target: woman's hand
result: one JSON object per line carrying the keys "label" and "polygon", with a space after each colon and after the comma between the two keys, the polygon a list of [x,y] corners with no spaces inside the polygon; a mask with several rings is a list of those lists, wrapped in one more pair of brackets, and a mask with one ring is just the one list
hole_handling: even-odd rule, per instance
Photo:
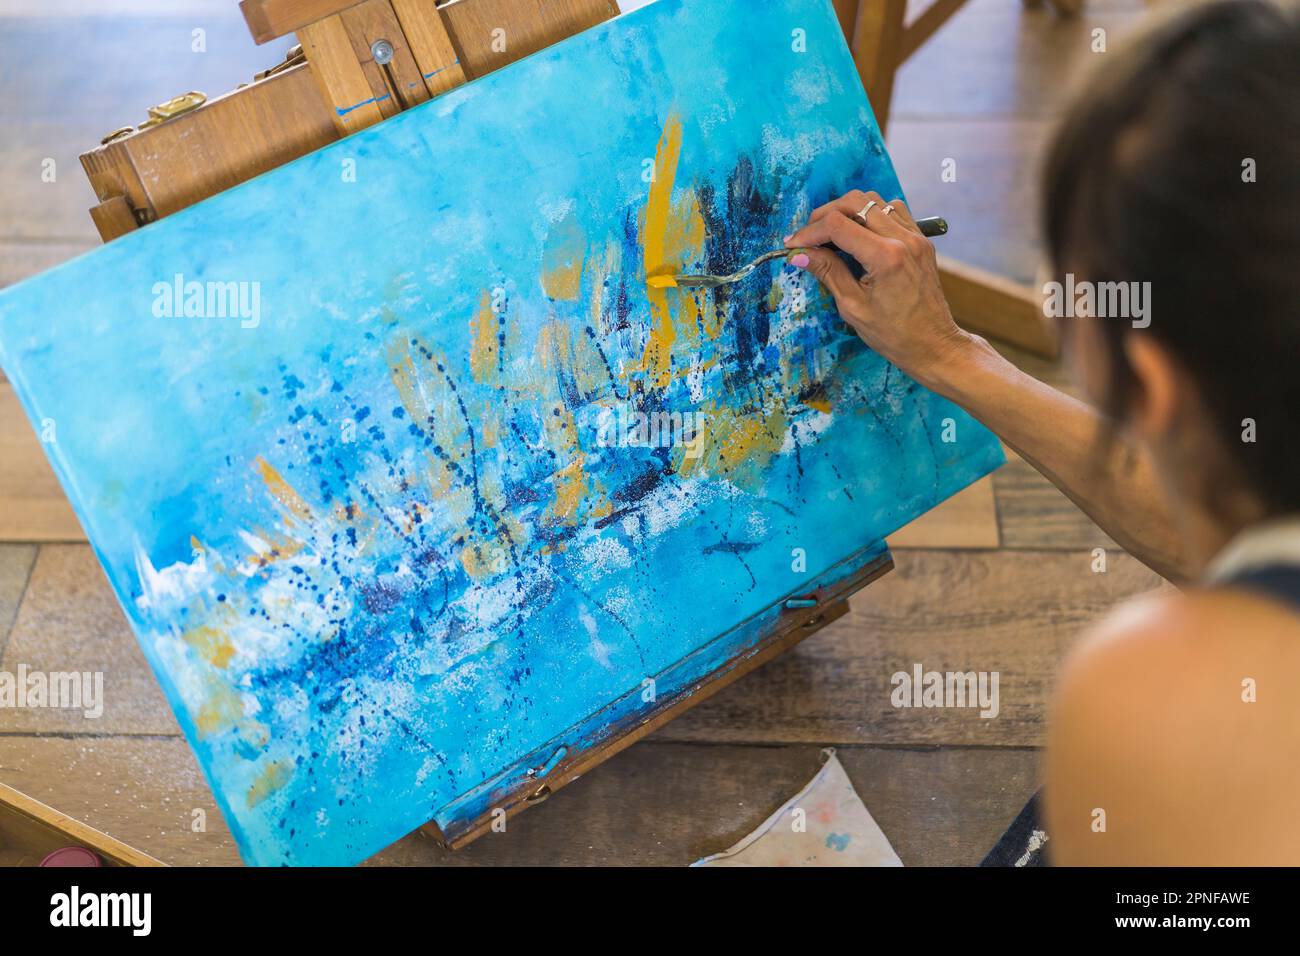
{"label": "woman's hand", "polygon": [[[956,327],[941,287],[934,246],[921,234],[906,206],[900,200],[888,204],[875,192],[853,191],[813,212],[807,225],[785,240],[786,247],[801,247],[790,264],[810,270],[834,297],[840,314],[870,347],[923,384],[931,384],[941,368],[975,338]],[[866,270],[861,280],[855,279],[846,264],[830,249],[816,248],[829,243],[853,256]],[[865,226],[852,217],[875,201],[865,216]]]}

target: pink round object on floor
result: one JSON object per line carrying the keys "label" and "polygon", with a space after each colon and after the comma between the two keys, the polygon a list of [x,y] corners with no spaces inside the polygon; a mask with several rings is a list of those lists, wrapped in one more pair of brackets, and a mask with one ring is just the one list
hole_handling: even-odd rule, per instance
{"label": "pink round object on floor", "polygon": [[101,867],[102,863],[99,857],[91,851],[83,847],[67,847],[52,852],[43,859],[40,865],[42,867]]}

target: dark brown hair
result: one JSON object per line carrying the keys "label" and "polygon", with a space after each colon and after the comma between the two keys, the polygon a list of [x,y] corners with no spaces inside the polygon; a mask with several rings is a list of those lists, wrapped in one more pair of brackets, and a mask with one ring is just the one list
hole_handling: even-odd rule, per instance
{"label": "dark brown hair", "polygon": [[[1118,53],[1104,54],[1097,73],[1064,122],[1051,149],[1045,173],[1044,233],[1055,272],[1073,269],[1092,282],[1150,282],[1150,327],[1142,330],[1121,318],[1098,319],[1109,375],[1106,413],[1122,422],[1136,383],[1123,346],[1126,335],[1153,335],[1194,381],[1215,447],[1213,466],[1256,499],[1268,516],[1300,510],[1300,176],[1300,8],[1257,0],[1218,0],[1179,11]],[[1255,422],[1255,442],[1242,441],[1247,418]]]}

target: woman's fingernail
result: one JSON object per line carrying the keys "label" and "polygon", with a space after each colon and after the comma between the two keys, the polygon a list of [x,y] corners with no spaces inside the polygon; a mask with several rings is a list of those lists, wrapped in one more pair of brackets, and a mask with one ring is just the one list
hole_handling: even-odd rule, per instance
{"label": "woman's fingernail", "polygon": [[803,253],[799,253],[790,258],[791,265],[801,269],[807,268],[810,263],[810,259],[808,255]]}
{"label": "woman's fingernail", "polygon": [[794,233],[783,238],[784,244],[789,245],[794,237]]}

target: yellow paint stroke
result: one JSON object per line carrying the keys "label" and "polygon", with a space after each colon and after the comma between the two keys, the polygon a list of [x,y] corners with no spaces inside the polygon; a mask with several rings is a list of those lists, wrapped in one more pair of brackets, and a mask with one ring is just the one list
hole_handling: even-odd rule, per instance
{"label": "yellow paint stroke", "polygon": [[227,685],[212,680],[208,687],[204,701],[193,718],[200,738],[216,734],[235,726],[243,719],[243,705],[238,695]]}
{"label": "yellow paint stroke", "polygon": [[590,495],[585,468],[586,458],[578,438],[576,421],[571,410],[560,399],[556,382],[561,372],[572,374],[579,389],[592,391],[600,382],[594,376],[598,358],[583,337],[578,344],[585,350],[581,361],[576,361],[570,328],[567,323],[557,320],[546,323],[539,331],[536,349],[540,368],[547,373],[542,385],[552,397],[551,405],[543,413],[543,426],[548,447],[555,452],[557,462],[562,463],[552,475],[551,480],[554,498],[548,510],[546,520],[552,524],[576,525],[580,520],[580,512]]}
{"label": "yellow paint stroke", "polygon": [[538,357],[537,368],[545,374],[536,377],[527,393],[531,396],[548,395],[558,402],[557,373],[571,375],[578,390],[585,395],[597,394],[609,382],[604,371],[604,365],[595,346],[585,332],[579,332],[575,341],[569,323],[552,319],[539,330],[534,353]]}
{"label": "yellow paint stroke", "polygon": [[678,298],[677,307],[679,311],[678,325],[682,332],[682,339],[693,349],[698,349],[702,336],[709,338],[715,337],[703,321],[701,306],[707,296],[697,291],[690,291]]}
{"label": "yellow paint stroke", "polygon": [[227,569],[221,561],[219,553],[209,553],[207,548],[194,534],[190,535],[191,554],[195,559],[208,564],[210,570],[219,573],[224,573]]}
{"label": "yellow paint stroke", "polygon": [[[595,347],[585,334],[573,340],[570,326],[565,321],[551,321],[540,329],[535,349],[539,368],[545,373],[537,383],[539,393],[550,397],[550,404],[542,411],[543,427],[547,445],[555,453],[558,467],[550,476],[553,498],[543,519],[550,525],[575,526],[591,518],[604,516],[612,511],[606,487],[586,471],[588,458],[579,441],[575,417],[560,395],[558,383],[561,374],[571,374],[578,390],[584,394],[594,394],[607,385],[603,364]],[[547,550],[564,550],[563,542],[547,546]],[[610,253],[605,262],[616,261]],[[595,267],[602,270],[606,264],[600,263]]]}
{"label": "yellow paint stroke", "polygon": [[447,499],[453,495],[455,488],[453,475],[450,469],[446,467],[444,463],[431,452],[427,452],[426,456],[429,466],[427,480],[429,486],[436,499]]}
{"label": "yellow paint stroke", "polygon": [[[569,324],[556,318],[544,323],[539,330],[536,345],[536,353],[542,369],[549,373],[553,373],[571,366],[572,354]],[[553,380],[553,375],[548,373],[547,380]]]}
{"label": "yellow paint stroke", "polygon": [[332,510],[335,519],[341,523],[349,522],[354,524],[365,515],[360,506],[353,502],[343,502],[341,501],[336,503]]}
{"label": "yellow paint stroke", "polygon": [[541,282],[545,293],[550,297],[558,300],[577,301],[580,297],[586,245],[586,239],[576,215],[576,211],[571,210],[560,222],[555,224],[549,232],[543,254]]}
{"label": "yellow paint stroke", "polygon": [[486,539],[478,535],[467,535],[465,544],[460,552],[460,562],[467,575],[475,581],[485,581],[505,572],[509,566],[509,550],[502,544]]}
{"label": "yellow paint stroke", "polygon": [[690,298],[703,338],[712,341],[717,341],[721,336],[726,324],[726,316],[725,312],[714,307],[712,297],[700,292]]}
{"label": "yellow paint stroke", "polygon": [[577,439],[575,419],[571,411],[560,402],[556,402],[545,416],[544,425],[548,444],[556,453],[558,461],[567,462],[551,476],[554,498],[548,513],[549,522],[557,524],[576,525],[579,521],[579,512],[589,493],[585,468],[586,458]]}
{"label": "yellow paint stroke", "polygon": [[[437,369],[440,364],[445,368],[448,364],[418,339],[413,345],[407,336],[391,339],[386,350],[390,378],[411,421],[462,468],[470,467],[467,433],[444,374]],[[449,473],[442,487],[454,493],[448,502],[452,520],[464,519],[472,512],[472,497]],[[436,455],[431,460],[435,488],[442,480],[439,471],[450,470],[448,462]],[[468,409],[471,421],[482,420],[486,409],[476,406]]]}
{"label": "yellow paint stroke", "polygon": [[702,251],[705,235],[705,224],[697,195],[691,189],[677,202],[672,205],[665,240],[664,251],[668,261],[680,266],[700,255]]}
{"label": "yellow paint stroke", "polygon": [[[463,439],[448,429],[433,412],[434,399],[442,397],[446,386],[440,375],[423,354],[417,356],[407,336],[391,339],[387,347],[387,360],[390,378],[411,421],[451,457]],[[461,523],[466,522],[474,509],[471,494],[453,473],[447,461],[428,450],[429,471],[428,480],[430,488],[439,499],[450,521]]]}
{"label": "yellow paint stroke", "polygon": [[704,474],[726,477],[744,488],[761,489],[766,466],[782,447],[787,429],[786,415],[778,409],[765,414],[758,410],[743,412],[724,406],[712,405],[702,410],[701,433],[692,444],[701,451],[697,458],[688,457],[690,450],[686,442],[674,446],[673,456],[676,470],[685,479],[702,470]]}
{"label": "yellow paint stroke", "polygon": [[390,378],[393,382],[403,406],[414,424],[423,429],[428,429],[432,416],[431,410],[423,394],[410,350],[405,338],[395,338],[388,344],[387,355]]}
{"label": "yellow paint stroke", "polygon": [[[691,189],[673,206],[669,221],[666,243],[673,259],[683,269],[702,255],[705,236],[705,225],[696,194]],[[672,296],[668,306],[678,313],[675,325],[679,338],[693,348],[699,344],[702,329],[700,323],[701,303],[712,300],[710,294],[702,291],[689,291],[685,294]],[[710,333],[709,338],[717,337]]]}
{"label": "yellow paint stroke", "polygon": [[[509,571],[511,541],[518,546],[527,541],[527,531],[507,510],[495,508],[491,516],[476,512],[476,499],[463,477],[473,465],[469,457],[469,438],[446,377],[437,367],[448,363],[422,343],[402,336],[389,342],[387,353],[390,377],[409,416],[443,451],[424,450],[428,466],[426,482],[438,501],[437,513],[449,523],[463,529],[457,559],[470,577],[481,582]],[[469,418],[476,423],[477,449],[481,462],[485,452],[495,446],[502,431],[499,417],[505,409],[490,402],[472,404],[467,410]],[[505,500],[498,474],[492,467],[479,467],[477,489],[482,501],[489,504]],[[403,516],[403,529],[413,533],[418,518],[426,521],[430,512],[420,506],[409,506]],[[535,386],[521,389],[536,394]],[[512,390],[522,390],[515,384],[509,385]],[[463,470],[457,475],[453,464]]]}
{"label": "yellow paint stroke", "polygon": [[779,311],[780,305],[785,296],[785,290],[779,281],[773,280],[765,300],[765,311],[775,314]]}
{"label": "yellow paint stroke", "polygon": [[208,676],[203,679],[203,702],[198,708],[194,716],[194,723],[200,739],[220,734],[233,733],[250,746],[259,749],[266,746],[270,739],[269,729],[263,724],[247,714],[241,694],[223,680],[215,676]]}
{"label": "yellow paint stroke", "polygon": [[470,362],[473,379],[477,382],[485,384],[493,384],[497,383],[500,364],[500,340],[501,318],[493,311],[490,293],[484,290],[479,305],[470,319],[470,331],[471,345]]}
{"label": "yellow paint stroke", "polygon": [[[511,570],[511,542],[517,547],[524,547],[530,533],[510,511],[494,507],[491,516],[485,515],[479,520],[464,520],[461,551],[458,557],[467,574],[476,581],[486,581]],[[498,474],[492,470],[480,474],[479,485],[481,497],[488,503],[503,501],[505,496]]]}
{"label": "yellow paint stroke", "polygon": [[[670,273],[674,274],[678,271],[668,257],[668,232],[672,195],[681,148],[682,128],[680,117],[669,116],[657,148],[654,173],[646,209],[642,235],[644,264],[648,275]],[[667,290],[661,287],[647,286],[652,321],[641,367],[652,375],[652,380],[657,387],[667,387],[671,376],[671,352],[676,333],[669,308]]]}
{"label": "yellow paint stroke", "polygon": [[644,261],[648,274],[665,271],[672,271],[668,253],[667,239],[672,195],[681,148],[683,131],[680,118],[672,114],[667,120],[657,148],[654,173],[645,214],[643,237]]}
{"label": "yellow paint stroke", "polygon": [[[676,284],[671,277],[682,272],[685,264],[698,257],[703,247],[705,226],[697,198],[690,190],[675,204],[673,197],[683,133],[680,116],[668,117],[657,149],[654,175],[644,215],[642,233],[643,258],[647,279],[647,295],[651,312],[651,326],[642,359],[637,370],[645,371],[654,387],[666,387],[672,379],[672,353],[679,332],[674,318],[674,302],[670,301],[669,292]],[[691,312],[685,323],[687,332],[694,339],[698,308],[693,296],[686,296]]]}
{"label": "yellow paint stroke", "polygon": [[302,551],[306,545],[292,538],[280,535],[258,528],[253,531],[253,535],[267,544],[267,550],[249,555],[244,561],[245,566],[250,570],[266,568],[273,563],[293,557]]}
{"label": "yellow paint stroke", "polygon": [[249,787],[247,794],[247,804],[249,808],[255,807],[264,801],[287,784],[292,776],[292,767],[287,761],[276,761],[267,765]]}
{"label": "yellow paint stroke", "polygon": [[224,669],[234,657],[235,649],[224,631],[216,627],[205,624],[188,629],[180,634],[185,643],[196,651],[200,657],[218,669]]}
{"label": "yellow paint stroke", "polygon": [[309,523],[313,520],[313,513],[307,504],[273,466],[259,455],[254,462],[270,494],[292,514],[301,521]]}
{"label": "yellow paint stroke", "polygon": [[553,519],[558,522],[571,525],[576,524],[579,510],[587,495],[587,482],[584,468],[585,457],[580,455],[553,475],[555,498],[550,513]]}
{"label": "yellow paint stroke", "polygon": [[809,397],[803,402],[809,407],[826,414],[830,413],[833,408],[829,399],[825,397]]}

